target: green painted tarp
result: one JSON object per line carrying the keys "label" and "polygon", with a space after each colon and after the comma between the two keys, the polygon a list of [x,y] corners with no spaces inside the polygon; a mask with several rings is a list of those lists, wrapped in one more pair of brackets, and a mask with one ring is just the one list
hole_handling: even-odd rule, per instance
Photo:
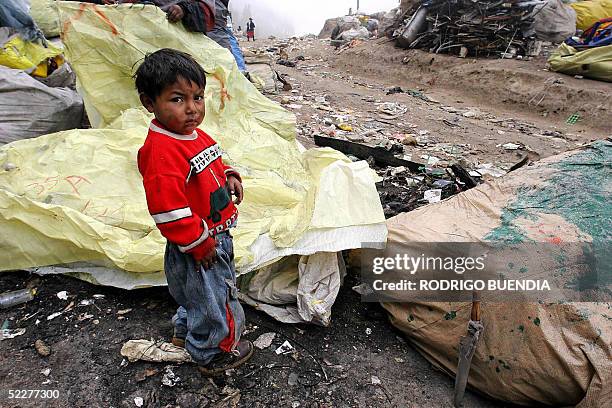
{"label": "green painted tarp", "polygon": [[[612,286],[610,245],[612,241],[612,142],[599,141],[585,147],[548,158],[448,199],[390,219],[387,223],[389,230],[388,245],[401,249],[406,254],[419,254],[435,247],[437,243],[493,243],[511,245],[519,243],[541,243],[562,248],[561,243],[577,244],[574,248],[594,247],[596,265],[600,274],[595,289],[610,295]],[[484,327],[471,366],[469,386],[493,398],[516,404],[532,406],[612,407],[612,302],[577,302],[557,301],[504,303],[501,299],[485,299],[481,306]],[[403,331],[417,350],[435,365],[452,376],[456,374],[459,338],[466,335],[467,324],[470,319],[471,302],[416,302],[384,303],[393,324]],[[555,251],[541,253],[538,257],[542,263],[565,265],[582,261],[582,257],[558,259]],[[507,265],[526,277],[538,276],[542,270],[519,270],[518,265]],[[565,271],[562,267],[551,268],[552,276],[563,280]]]}

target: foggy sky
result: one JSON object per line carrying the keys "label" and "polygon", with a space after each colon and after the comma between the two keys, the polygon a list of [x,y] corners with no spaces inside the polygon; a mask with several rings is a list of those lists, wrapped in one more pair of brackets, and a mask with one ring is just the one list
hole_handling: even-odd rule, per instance
{"label": "foggy sky", "polygon": [[[301,35],[310,33],[317,34],[321,30],[326,19],[346,15],[351,6],[355,12],[357,0],[230,0],[230,8],[233,13],[241,14],[246,4],[250,6],[256,26],[264,31],[266,35],[274,30],[276,24],[286,27],[291,26],[295,32],[292,34]],[[360,10],[366,13],[372,13],[380,11],[387,11],[399,5],[399,0],[360,0]],[[234,21],[235,26],[245,26],[247,21]]]}

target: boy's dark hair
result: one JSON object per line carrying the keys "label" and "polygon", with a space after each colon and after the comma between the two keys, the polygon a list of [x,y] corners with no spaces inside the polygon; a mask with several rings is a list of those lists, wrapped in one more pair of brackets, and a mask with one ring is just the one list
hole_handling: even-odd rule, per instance
{"label": "boy's dark hair", "polygon": [[177,50],[165,48],[147,55],[133,76],[135,80],[136,86],[139,94],[143,94],[154,100],[160,95],[164,88],[174,83],[180,78],[193,82],[204,89],[206,82],[206,72],[191,55]]}

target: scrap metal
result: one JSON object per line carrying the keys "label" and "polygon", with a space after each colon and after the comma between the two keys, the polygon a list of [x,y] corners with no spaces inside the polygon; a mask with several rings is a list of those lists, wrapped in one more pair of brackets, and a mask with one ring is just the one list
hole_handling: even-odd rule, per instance
{"label": "scrap metal", "polygon": [[[451,53],[463,56],[486,56],[511,57],[515,55],[531,55],[535,40],[534,18],[545,2],[541,0],[520,1],[496,0],[489,1],[477,0],[427,0],[413,8],[414,12],[407,15],[411,15],[395,33],[398,44],[406,48],[416,48],[425,49],[435,53]],[[425,19],[415,17],[422,15],[425,8],[426,12]],[[415,27],[419,34],[414,35]]]}

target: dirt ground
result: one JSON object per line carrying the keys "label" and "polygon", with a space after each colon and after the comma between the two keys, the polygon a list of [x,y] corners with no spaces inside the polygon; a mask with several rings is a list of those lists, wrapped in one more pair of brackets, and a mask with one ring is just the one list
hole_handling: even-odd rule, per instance
{"label": "dirt ground", "polygon": [[[66,276],[35,277],[23,271],[2,274],[0,293],[33,285],[40,291],[32,302],[0,311],[0,322],[26,330],[24,334],[0,342],[0,407],[134,407],[139,396],[146,407],[379,407],[451,407],[453,379],[433,368],[389,323],[380,305],[362,303],[351,287],[359,283],[357,275],[349,273],[332,312],[331,327],[282,325],[246,306],[248,326],[247,338],[253,340],[265,332],[277,333],[271,347],[257,352],[248,364],[214,381],[202,377],[192,365],[172,365],[137,362],[125,364],[119,350],[130,339],[168,339],[171,332],[170,318],[176,306],[165,288],[128,291],[91,285]],[[609,97],[612,85],[543,71],[543,61],[474,61],[395,49],[392,45],[381,41],[347,49],[340,54],[324,42],[311,40],[295,43],[289,57],[305,56],[296,68],[274,65],[293,84],[294,92],[284,92],[272,97],[296,113],[300,140],[308,147],[314,146],[312,135],[327,131],[338,120],[355,128],[351,133],[386,137],[411,134],[420,138],[416,146],[405,146],[404,154],[421,160],[435,154],[443,164],[458,161],[472,169],[485,162],[507,168],[525,155],[536,160],[612,134]],[[58,399],[8,399],[8,390],[59,390]],[[506,407],[510,405],[488,399],[473,392],[467,392],[465,407]],[[408,110],[394,119],[380,117],[376,103],[397,102]],[[287,339],[297,351],[288,355],[276,355],[274,350]],[[34,349],[35,340],[43,340],[52,350],[45,358]],[[423,91],[415,96],[406,93],[386,94],[389,87]],[[582,120],[575,125],[564,124],[568,115],[579,112]],[[172,374],[179,377],[174,386],[163,385]],[[522,146],[511,151],[499,146],[511,142]],[[275,41],[257,42],[256,47],[273,47]],[[56,293],[67,290],[68,300],[59,299]],[[326,124],[326,116],[342,115]],[[49,319],[52,314],[63,311],[59,316]]]}
{"label": "dirt ground", "polygon": [[[279,72],[286,74],[299,95],[308,101],[309,97],[324,96],[334,112],[349,112],[349,124],[358,126],[368,119],[377,118],[373,102],[390,102],[405,105],[408,110],[401,118],[382,125],[382,133],[418,134],[425,132],[431,144],[446,144],[463,146],[463,151],[453,155],[453,159],[463,159],[470,163],[491,161],[510,165],[527,152],[534,160],[572,149],[584,143],[612,136],[612,103],[608,97],[612,92],[612,83],[582,79],[547,71],[544,57],[528,61],[479,59],[462,59],[452,56],[431,54],[418,50],[405,50],[397,48],[385,38],[338,50],[322,40],[303,41],[288,47],[290,60],[302,54],[307,61],[297,62],[297,68],[275,67]],[[298,123],[309,128],[331,113],[311,108],[306,104],[300,110],[292,109],[297,116]],[[429,102],[405,93],[387,94],[387,90],[398,86],[405,90],[419,90],[434,102]],[[418,147],[404,149],[415,158],[431,149],[423,149],[420,143]],[[506,143],[517,143],[526,147],[516,150],[506,150],[500,146]],[[580,121],[574,125],[565,124],[568,116],[578,113]],[[309,145],[311,132],[305,132],[300,139]],[[469,116],[468,111],[476,112],[475,116]]]}
{"label": "dirt ground", "polygon": [[[36,298],[27,304],[0,311],[0,321],[9,320],[11,327],[26,328],[24,335],[2,341],[0,351],[1,407],[135,407],[134,398],[141,397],[147,407],[313,407],[451,407],[453,380],[433,368],[393,329],[380,305],[363,303],[351,287],[357,283],[356,277],[348,276],[333,309],[333,321],[329,328],[303,325],[292,326],[279,324],[270,318],[247,307],[248,339],[254,340],[266,331],[277,333],[270,349],[258,350],[250,362],[227,376],[213,381],[203,378],[193,365],[172,365],[138,362],[122,365],[121,346],[130,339],[169,339],[172,328],[169,320],[176,306],[164,287],[129,292],[112,288],[95,286],[64,276],[31,276],[24,272],[4,273],[0,285],[0,292],[22,288],[29,283],[40,288]],[[47,400],[8,400],[8,390],[34,389],[59,390],[59,398]],[[466,398],[466,407],[509,407],[469,392]],[[181,379],[172,387],[161,385],[168,366]],[[52,349],[49,357],[41,357],[32,345],[41,339]],[[277,356],[275,351],[287,339],[295,348],[295,354]],[[73,308],[48,321],[48,316],[63,310],[73,302]],[[58,299],[57,292],[68,291],[68,300]],[[87,306],[78,305],[92,298],[95,302]],[[380,385],[372,385],[373,377],[380,379]]]}

